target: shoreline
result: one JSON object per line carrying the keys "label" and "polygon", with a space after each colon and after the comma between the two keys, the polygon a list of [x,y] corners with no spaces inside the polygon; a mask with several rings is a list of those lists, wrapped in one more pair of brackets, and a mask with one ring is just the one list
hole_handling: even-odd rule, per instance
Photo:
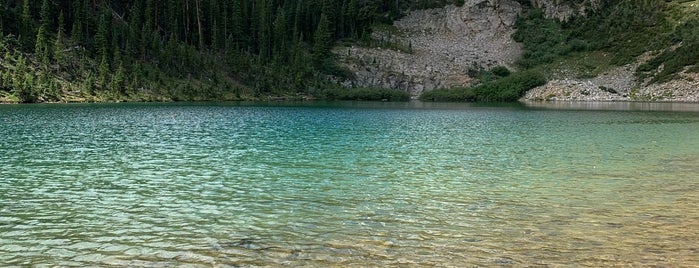
{"label": "shoreline", "polygon": [[[570,104],[580,104],[578,106],[603,105],[617,106],[623,104],[635,105],[664,104],[699,105],[699,101],[692,100],[674,99],[641,100],[627,99],[574,99],[556,98],[544,99],[523,97],[516,101],[504,103],[520,103],[532,107],[569,106],[576,106]],[[251,102],[272,103],[295,102],[335,101],[345,101],[380,102],[388,102],[383,100],[332,100],[316,99],[264,98],[262,99],[226,100],[150,100],[120,101],[77,101],[55,102],[37,102],[29,103],[6,101],[0,101],[0,105],[52,104],[112,104],[159,103],[219,103],[223,102],[234,103]],[[436,103],[475,103],[486,104],[490,102],[450,102],[424,101],[417,99],[411,99],[407,101],[391,101],[396,103],[409,102]],[[503,103],[501,102],[491,102],[494,103]]]}

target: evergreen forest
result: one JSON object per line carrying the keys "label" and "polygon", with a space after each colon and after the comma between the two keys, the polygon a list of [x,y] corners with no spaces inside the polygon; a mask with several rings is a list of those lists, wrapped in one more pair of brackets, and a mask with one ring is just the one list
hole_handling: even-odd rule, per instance
{"label": "evergreen forest", "polygon": [[[338,64],[331,53],[333,46],[352,44],[371,45],[372,26],[391,23],[411,10],[463,4],[463,0],[165,0],[0,0],[0,102],[196,101],[205,100],[255,100],[276,97],[282,98],[379,99],[404,100],[408,95],[385,89],[357,90],[357,97],[338,88],[337,80],[352,79],[353,73]],[[436,95],[422,99],[484,101],[515,100],[531,87],[544,83],[554,63],[563,62],[572,66],[580,66],[580,75],[593,76],[604,71],[605,67],[629,63],[647,51],[656,51],[647,62],[638,68],[637,75],[652,82],[667,81],[683,70],[699,71],[699,8],[687,11],[691,0],[609,0],[581,15],[564,22],[547,18],[527,0],[517,0],[525,9],[517,23],[513,39],[523,44],[525,52],[510,76],[509,69],[499,74],[488,70],[476,75],[483,83],[472,88],[430,93]],[[562,2],[580,4],[588,1],[568,0]],[[605,58],[596,57],[601,54],[613,56]]]}
{"label": "evergreen forest", "polygon": [[21,102],[220,100],[258,99],[264,96],[319,96],[330,83],[328,76],[340,77],[352,75],[336,65],[329,51],[336,42],[360,42],[369,40],[372,24],[389,23],[411,8],[427,8],[451,4],[459,1],[398,0],[394,1],[355,0],[146,0],[111,1],[105,0],[1,0],[0,8],[0,100]]}

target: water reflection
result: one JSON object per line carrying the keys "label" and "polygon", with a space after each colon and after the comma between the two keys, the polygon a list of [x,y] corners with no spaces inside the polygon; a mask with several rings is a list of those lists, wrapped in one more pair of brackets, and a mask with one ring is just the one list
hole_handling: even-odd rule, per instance
{"label": "water reflection", "polygon": [[631,111],[666,111],[689,112],[699,112],[699,103],[662,102],[591,102],[569,101],[549,101],[545,102],[537,101],[528,101],[523,103],[526,107],[537,108],[567,110],[608,110]]}

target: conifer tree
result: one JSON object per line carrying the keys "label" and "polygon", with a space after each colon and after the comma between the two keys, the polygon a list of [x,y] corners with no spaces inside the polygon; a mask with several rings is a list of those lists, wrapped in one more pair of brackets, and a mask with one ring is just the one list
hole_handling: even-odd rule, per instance
{"label": "conifer tree", "polygon": [[72,3],[74,4],[73,11],[73,21],[71,31],[71,38],[74,43],[82,45],[84,40],[83,35],[83,21],[85,18],[82,9],[81,1],[76,1]]}
{"label": "conifer tree", "polygon": [[19,37],[20,42],[22,42],[26,47],[30,45],[29,38],[34,37],[33,31],[33,26],[31,14],[30,0],[24,0],[22,7],[21,20],[20,25],[21,31]]}
{"label": "conifer tree", "polygon": [[142,18],[142,6],[141,1],[135,1],[133,5],[129,11],[128,24],[128,32],[125,45],[125,53],[132,56],[138,56],[140,51],[141,42]]}
{"label": "conifer tree", "polygon": [[0,41],[4,36],[4,28],[5,12],[5,5],[3,1],[0,1]]}
{"label": "conifer tree", "polygon": [[121,49],[115,48],[112,62],[113,62],[114,66],[118,66],[116,72],[112,77],[110,84],[110,89],[116,93],[124,93],[123,85],[125,80],[125,71],[123,66],[123,62],[120,50]]}
{"label": "conifer tree", "polygon": [[222,39],[221,36],[221,31],[220,26],[223,24],[219,17],[220,12],[218,2],[217,0],[210,0],[208,17],[210,22],[209,25],[210,45],[212,50],[216,50],[221,48],[221,43]]}
{"label": "conifer tree", "polygon": [[49,43],[47,35],[47,26],[41,25],[37,34],[35,45],[35,53],[37,57],[44,66],[48,66],[49,62]]}
{"label": "conifer tree", "polygon": [[233,1],[231,9],[232,9],[231,21],[230,25],[231,29],[231,33],[232,43],[236,50],[243,46],[244,26],[243,10],[240,1]]}
{"label": "conifer tree", "polygon": [[63,31],[59,26],[59,29],[56,35],[56,37],[53,48],[53,56],[56,63],[58,67],[58,71],[60,72],[62,67],[66,62],[65,47],[63,43]]}
{"label": "conifer tree", "polygon": [[51,8],[48,0],[43,0],[42,3],[40,11],[40,25],[44,26],[49,27],[51,22]]}
{"label": "conifer tree", "polygon": [[106,54],[103,54],[101,58],[101,59],[98,72],[98,80],[97,82],[99,87],[103,89],[106,88],[108,80],[109,72],[110,72],[108,60]]}
{"label": "conifer tree", "polygon": [[338,13],[337,2],[336,0],[323,0],[321,12],[326,15],[327,18],[328,28],[331,34],[331,38],[335,38],[337,35],[337,31],[336,27],[337,25],[336,20],[340,17]]}
{"label": "conifer tree", "polygon": [[125,87],[124,86],[124,82],[126,77],[125,72],[125,70],[123,66],[123,63],[120,63],[117,68],[116,72],[112,78],[111,84],[110,86],[112,90],[118,92],[123,93],[121,94],[126,93]]}
{"label": "conifer tree", "polygon": [[168,3],[167,11],[168,25],[167,34],[170,35],[177,37],[179,36],[179,23],[178,25],[179,17],[179,12],[178,12],[181,7],[180,1],[176,0],[169,0]]}
{"label": "conifer tree", "polygon": [[95,36],[95,44],[94,44],[97,55],[100,58],[108,53],[107,49],[108,41],[107,35],[108,33],[107,24],[107,20],[106,16],[103,11],[99,18],[97,32]]}
{"label": "conifer tree", "polygon": [[261,60],[265,62],[270,58],[272,50],[272,5],[271,0],[260,0],[259,3],[260,4],[259,11],[258,46],[259,50],[258,54]]}
{"label": "conifer tree", "polygon": [[199,47],[197,47],[201,50],[205,49],[204,48],[204,42],[203,29],[201,17],[201,1],[199,0],[195,0],[196,6],[196,13],[197,27],[197,31],[198,35],[197,35]]}
{"label": "conifer tree", "polygon": [[284,61],[287,56],[287,35],[286,16],[284,11],[280,8],[277,13],[276,17],[273,24],[274,28],[274,45],[273,54],[277,61]]}
{"label": "conifer tree", "polygon": [[332,46],[332,34],[329,21],[325,14],[321,14],[317,29],[314,35],[314,47],[313,52],[315,64],[320,64],[330,53],[330,49]]}

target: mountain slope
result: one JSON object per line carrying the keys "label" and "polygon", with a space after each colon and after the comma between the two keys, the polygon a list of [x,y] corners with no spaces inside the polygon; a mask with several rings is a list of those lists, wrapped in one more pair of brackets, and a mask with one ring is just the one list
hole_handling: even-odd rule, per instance
{"label": "mountain slope", "polygon": [[[432,89],[456,88],[450,91],[465,90],[494,79],[490,69],[504,65],[511,70],[543,73],[550,82],[527,93],[522,100],[652,101],[699,101],[696,75],[699,58],[699,47],[695,40],[699,33],[698,19],[699,1],[623,0],[602,1],[594,0],[553,1],[549,0],[469,0],[461,7],[450,7],[413,12],[389,26],[374,32],[373,38],[388,45],[381,47],[347,47],[334,50],[342,61],[357,77],[346,85],[395,87],[410,91],[414,97]],[[445,95],[463,96],[452,92]],[[455,100],[464,99],[436,98]]]}

